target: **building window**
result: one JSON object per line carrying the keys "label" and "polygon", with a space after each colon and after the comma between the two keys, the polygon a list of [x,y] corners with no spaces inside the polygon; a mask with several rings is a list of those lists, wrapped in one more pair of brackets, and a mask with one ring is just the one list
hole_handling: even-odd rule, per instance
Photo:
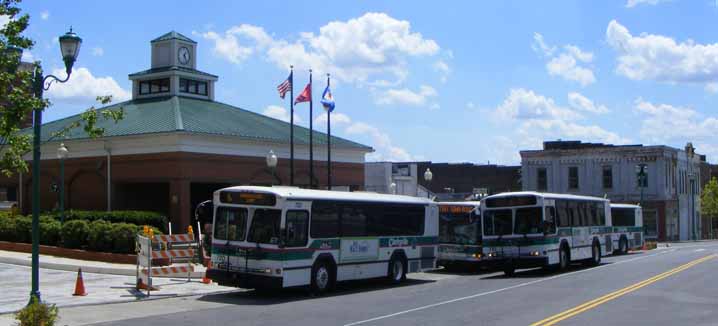
{"label": "building window", "polygon": [[194,94],[199,95],[207,95],[208,89],[207,82],[193,80],[181,78],[180,81],[180,91],[184,93]]}
{"label": "building window", "polygon": [[602,184],[604,189],[612,189],[613,187],[613,181],[612,166],[608,165],[602,167]]}
{"label": "building window", "polygon": [[161,93],[165,93],[170,91],[170,82],[168,77],[164,79],[160,79],[144,81],[140,81],[139,86],[139,91],[140,95],[155,94]]}
{"label": "building window", "polygon": [[537,171],[537,190],[542,191],[546,191],[547,189],[547,172],[546,168],[538,168]]}
{"label": "building window", "polygon": [[571,189],[578,189],[579,187],[579,180],[578,167],[569,167],[568,172],[568,188]]}

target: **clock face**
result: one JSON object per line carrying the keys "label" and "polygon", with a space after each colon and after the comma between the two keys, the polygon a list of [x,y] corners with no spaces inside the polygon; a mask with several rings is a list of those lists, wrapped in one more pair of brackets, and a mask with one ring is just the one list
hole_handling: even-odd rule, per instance
{"label": "clock face", "polygon": [[180,64],[187,65],[190,61],[190,52],[188,48],[186,47],[180,47],[178,51],[178,60]]}

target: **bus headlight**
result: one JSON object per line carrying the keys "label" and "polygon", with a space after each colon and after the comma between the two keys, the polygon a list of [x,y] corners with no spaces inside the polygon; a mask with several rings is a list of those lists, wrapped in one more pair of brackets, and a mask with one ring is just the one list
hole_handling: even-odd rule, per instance
{"label": "bus headlight", "polygon": [[497,253],[492,251],[493,252],[489,252],[488,254],[488,257],[497,257]]}
{"label": "bus headlight", "polygon": [[540,252],[538,251],[531,251],[530,254],[530,256],[540,256]]}
{"label": "bus headlight", "polygon": [[482,254],[480,253],[476,253],[471,256],[476,259],[480,259],[482,258]]}

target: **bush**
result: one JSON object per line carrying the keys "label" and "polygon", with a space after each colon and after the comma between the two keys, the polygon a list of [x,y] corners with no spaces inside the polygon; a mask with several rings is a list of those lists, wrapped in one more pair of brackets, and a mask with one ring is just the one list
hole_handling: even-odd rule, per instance
{"label": "bush", "polygon": [[88,222],[83,220],[74,220],[70,221],[66,221],[62,227],[61,233],[62,245],[67,248],[74,248],[78,249],[81,248],[87,244],[88,235],[90,230]]}
{"label": "bush", "polygon": [[97,220],[92,222],[89,226],[88,245],[88,249],[96,251],[108,252],[113,249],[112,234],[112,224],[106,221],[102,220]]}
{"label": "bush", "polygon": [[[167,232],[168,221],[167,217],[157,212],[145,211],[113,211],[109,212],[105,211],[87,211],[71,210],[65,212],[65,221],[76,220],[84,220],[90,222],[98,220],[103,220],[112,223],[128,223],[140,226],[141,225],[149,225],[157,228],[163,232]],[[56,219],[60,218],[58,211],[52,215]]]}
{"label": "bush", "polygon": [[14,218],[15,222],[14,237],[14,242],[32,243],[32,234],[31,236],[32,228],[32,217],[17,216],[19,217]]}
{"label": "bush", "polygon": [[45,245],[54,246],[58,246],[61,238],[61,234],[62,226],[60,222],[51,219],[47,220],[40,219],[39,229],[40,233],[40,244]]}
{"label": "bush", "polygon": [[15,223],[15,219],[5,215],[1,215],[0,218],[0,241],[16,241]]}
{"label": "bush", "polygon": [[123,223],[113,223],[111,229],[112,240],[113,246],[113,252],[120,253],[135,253],[135,248],[136,236],[139,230],[139,227],[133,224]]}
{"label": "bush", "polygon": [[51,305],[37,301],[37,299],[33,298],[31,304],[30,304],[15,314],[15,319],[19,322],[18,326],[54,326],[58,318],[58,310],[55,304]]}

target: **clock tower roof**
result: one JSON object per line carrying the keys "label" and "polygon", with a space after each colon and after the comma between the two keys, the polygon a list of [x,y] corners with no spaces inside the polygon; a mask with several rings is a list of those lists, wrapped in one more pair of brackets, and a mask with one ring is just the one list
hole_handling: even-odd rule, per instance
{"label": "clock tower roof", "polygon": [[198,43],[197,42],[178,32],[174,31],[171,31],[158,37],[152,40],[151,43],[159,42],[164,41],[175,39],[180,40],[194,44]]}

